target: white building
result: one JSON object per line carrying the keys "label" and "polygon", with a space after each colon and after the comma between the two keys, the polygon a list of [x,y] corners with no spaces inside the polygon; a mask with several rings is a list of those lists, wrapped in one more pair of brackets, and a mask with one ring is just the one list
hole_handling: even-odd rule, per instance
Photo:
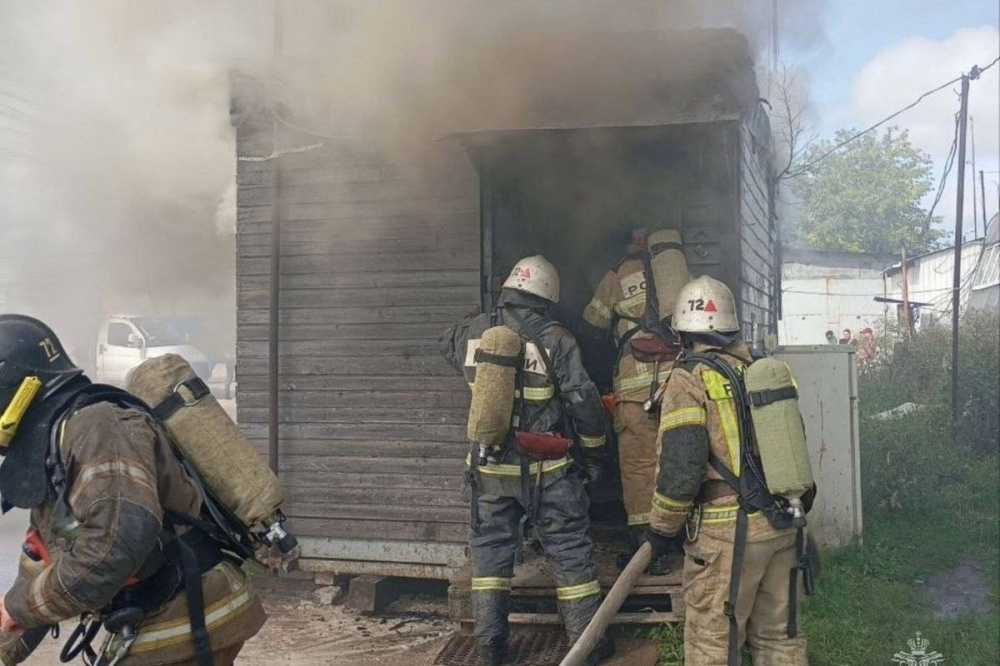
{"label": "white building", "polygon": [[994,216],[989,226],[983,242],[983,250],[971,285],[972,291],[968,305],[969,309],[978,309],[982,310],[991,309],[995,311],[1000,307],[1000,214]]}
{"label": "white building", "polygon": [[[950,318],[952,307],[955,258],[954,247],[949,247],[907,259],[908,300],[917,305],[913,313],[914,325],[918,327],[926,323]],[[968,302],[974,277],[983,247],[983,239],[965,242],[961,250],[961,275],[960,312],[964,310]],[[885,296],[901,304],[903,296],[903,274],[901,262],[897,262],[885,270]]]}
{"label": "white building", "polygon": [[856,339],[864,328],[875,328],[889,319],[896,320],[896,306],[874,300],[885,295],[884,271],[896,259],[890,255],[788,248],[784,250],[782,269],[782,304],[779,325],[779,343],[783,345],[814,345],[828,343],[827,330],[839,338],[843,329],[849,329]]}

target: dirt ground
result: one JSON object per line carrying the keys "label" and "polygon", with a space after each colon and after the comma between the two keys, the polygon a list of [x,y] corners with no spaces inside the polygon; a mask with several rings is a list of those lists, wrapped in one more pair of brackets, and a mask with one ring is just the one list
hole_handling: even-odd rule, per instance
{"label": "dirt ground", "polygon": [[[237,666],[385,666],[405,653],[405,664],[430,664],[443,645],[445,638],[457,629],[457,625],[431,612],[433,605],[409,604],[412,611],[392,613],[384,617],[365,617],[341,605],[321,606],[311,602],[294,603],[268,603],[269,619],[262,631],[247,644],[236,662]],[[29,666],[57,665],[61,642],[48,640],[25,664]],[[63,627],[63,636],[67,636],[70,627]]]}
{"label": "dirt ground", "polygon": [[967,613],[979,615],[988,613],[991,607],[989,598],[990,584],[980,565],[973,561],[966,561],[951,569],[940,572],[927,581],[926,590],[934,605],[934,618],[944,619],[955,618]]}

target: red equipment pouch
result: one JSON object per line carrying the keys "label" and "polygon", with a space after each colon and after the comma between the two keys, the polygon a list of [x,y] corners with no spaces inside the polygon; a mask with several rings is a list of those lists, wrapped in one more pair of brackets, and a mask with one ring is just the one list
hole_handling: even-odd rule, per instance
{"label": "red equipment pouch", "polygon": [[682,346],[678,343],[672,342],[656,336],[655,338],[646,338],[634,339],[629,342],[634,357],[637,361],[645,363],[658,362],[662,363],[675,361],[680,354]]}
{"label": "red equipment pouch", "polygon": [[548,433],[539,433],[519,431],[516,434],[516,450],[519,454],[527,456],[537,460],[555,460],[566,456],[570,450],[573,440],[556,434]]}
{"label": "red equipment pouch", "polygon": [[30,559],[35,562],[41,562],[47,565],[51,564],[51,559],[50,554],[43,540],[40,531],[33,526],[28,529],[25,540],[22,546],[22,552]]}
{"label": "red equipment pouch", "polygon": [[617,401],[615,393],[609,393],[607,394],[603,394],[601,397],[602,402],[606,410],[611,416],[615,415]]}

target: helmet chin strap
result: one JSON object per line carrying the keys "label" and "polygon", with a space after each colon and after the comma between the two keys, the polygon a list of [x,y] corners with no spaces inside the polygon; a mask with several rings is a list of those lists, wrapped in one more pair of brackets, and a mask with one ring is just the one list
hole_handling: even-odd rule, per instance
{"label": "helmet chin strap", "polygon": [[0,418],[0,448],[4,449],[10,445],[25,414],[42,387],[42,383],[40,379],[34,376],[29,376],[24,379]]}

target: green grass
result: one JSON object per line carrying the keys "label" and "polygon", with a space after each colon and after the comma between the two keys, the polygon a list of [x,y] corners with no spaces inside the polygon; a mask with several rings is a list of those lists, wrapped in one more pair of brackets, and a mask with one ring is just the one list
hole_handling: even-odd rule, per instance
{"label": "green grass", "polygon": [[[1000,620],[997,613],[1000,560],[998,556],[997,481],[998,462],[995,455],[973,469],[967,483],[942,489],[928,488],[927,503],[892,512],[875,510],[865,525],[865,542],[828,554],[816,595],[806,605],[804,622],[808,632],[810,658],[812,666],[857,666],[887,662],[895,650],[905,649],[907,640],[919,630],[931,643],[931,648],[945,655],[948,664],[993,665],[1000,663]],[[936,619],[924,584],[933,575],[963,562],[975,562],[982,568],[990,588],[992,612],[984,616],[967,615],[954,619]]]}
{"label": "green grass", "polygon": [[[805,605],[804,620],[812,666],[859,666],[891,664],[894,652],[908,650],[907,641],[919,631],[951,666],[994,666],[1000,663],[1000,455],[996,434],[997,376],[996,319],[978,325],[988,333],[976,332],[977,355],[971,360],[981,372],[977,377],[970,369],[963,390],[974,397],[962,403],[967,406],[960,444],[953,443],[949,423],[950,409],[939,400],[947,373],[940,360],[945,338],[916,341],[900,358],[904,361],[885,365],[861,379],[861,458],[865,540],[825,554],[817,592]],[[933,576],[963,563],[973,563],[982,569],[989,592],[989,613],[966,613],[954,619],[936,619],[926,583]],[[662,666],[683,665],[683,626],[655,628],[649,636],[659,641]],[[932,406],[894,421],[874,421],[868,416],[907,401]]]}

